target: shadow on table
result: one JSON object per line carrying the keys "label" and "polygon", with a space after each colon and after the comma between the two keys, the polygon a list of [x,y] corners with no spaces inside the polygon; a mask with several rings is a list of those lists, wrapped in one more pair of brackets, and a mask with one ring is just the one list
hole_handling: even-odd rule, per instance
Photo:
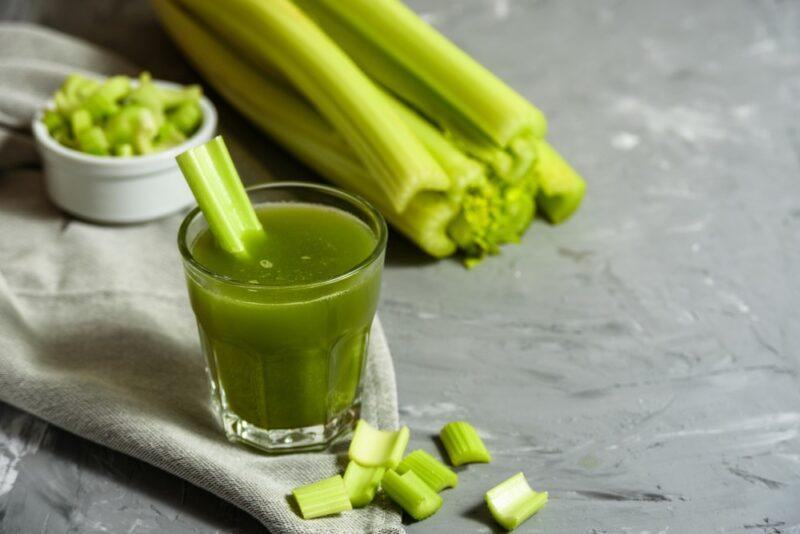
{"label": "shadow on table", "polygon": [[499,534],[507,531],[501,528],[493,518],[485,502],[481,501],[473,506],[462,514],[462,516],[479,523],[483,526],[488,528],[492,533]]}
{"label": "shadow on table", "polygon": [[415,267],[429,265],[439,261],[421,250],[407,238],[401,234],[395,231],[390,229],[389,236],[389,241],[385,261],[387,266],[406,267]]}

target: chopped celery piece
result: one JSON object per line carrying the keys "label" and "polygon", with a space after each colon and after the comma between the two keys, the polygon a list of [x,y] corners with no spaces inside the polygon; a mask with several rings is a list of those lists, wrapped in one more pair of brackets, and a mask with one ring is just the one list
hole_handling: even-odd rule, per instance
{"label": "chopped celery piece", "polygon": [[114,147],[113,152],[115,156],[124,157],[130,157],[134,155],[134,150],[131,144],[126,143],[124,144],[118,145]]}
{"label": "chopped celery piece", "polygon": [[130,104],[121,110],[107,121],[105,128],[105,132],[110,142],[114,145],[121,144],[132,143],[138,132],[142,129],[150,130],[154,127],[154,123],[150,110],[141,106]]}
{"label": "chopped celery piece", "polygon": [[353,507],[362,507],[368,504],[373,500],[385,471],[384,467],[365,467],[351,460],[348,464],[343,477],[345,487],[351,503]]}
{"label": "chopped celery piece", "polygon": [[304,519],[310,519],[335,514],[352,509],[341,474],[313,483],[295,488],[292,492]]}
{"label": "chopped celery piece", "polygon": [[193,133],[202,120],[202,111],[196,101],[191,101],[181,104],[167,115],[168,122],[173,124],[182,132],[186,135]]}
{"label": "chopped celery piece", "polygon": [[190,85],[179,89],[174,89],[157,87],[160,95],[161,101],[165,110],[171,110],[185,104],[196,103],[200,98],[202,94],[201,88],[197,85]]}
{"label": "chopped celery piece", "polygon": [[110,145],[102,129],[98,126],[94,126],[76,133],[76,137],[78,145],[81,151],[90,154],[103,156],[109,154]]}
{"label": "chopped celery piece", "polygon": [[458,480],[458,475],[427,452],[420,449],[414,451],[405,457],[397,466],[396,471],[401,474],[412,471],[429,486],[435,491],[439,492],[448,487],[452,488],[456,487]]}
{"label": "chopped celery piece", "polygon": [[171,122],[166,122],[159,128],[156,140],[156,146],[159,148],[166,148],[178,145],[186,140],[186,137],[180,129]]}
{"label": "chopped celery piece", "polygon": [[416,520],[421,520],[431,516],[442,506],[443,501],[440,495],[429,486],[413,471],[408,471],[401,475],[391,469],[384,474],[381,484],[383,491],[403,509]]}
{"label": "chopped celery piece", "polygon": [[118,101],[127,95],[130,90],[130,79],[124,76],[113,76],[105,81],[93,92],[89,95],[83,103],[83,105],[89,112],[93,119],[97,120],[115,113],[118,109]]}
{"label": "chopped celery piece", "polygon": [[415,195],[420,191],[433,190],[445,191],[450,187],[450,180],[439,165],[381,97],[379,89],[326,34],[289,0],[228,0],[224,5],[214,0],[178,0],[180,5],[215,31],[225,35],[227,40],[244,55],[260,66],[275,67],[297,88],[342,135],[369,171],[367,175],[385,194],[390,204],[401,213]]}
{"label": "chopped celery piece", "polygon": [[408,427],[404,426],[396,431],[383,431],[375,428],[361,418],[357,423],[349,449],[349,457],[363,466],[368,467],[377,467],[394,468],[401,460],[409,441],[410,435]]}
{"label": "chopped celery piece", "polygon": [[537,204],[546,218],[554,224],[560,223],[570,216],[579,206],[585,192],[586,183],[568,163],[545,141],[540,141],[537,148],[539,154],[536,165],[536,170],[539,188],[536,198]]}
{"label": "chopped celery piece", "polygon": [[50,133],[52,133],[61,128],[65,127],[65,121],[61,114],[53,110],[46,110],[43,114],[42,121]]}
{"label": "chopped celery piece", "polygon": [[70,119],[70,126],[73,133],[75,135],[92,127],[93,123],[92,118],[88,110],[81,108],[72,112]]}
{"label": "chopped celery piece", "polygon": [[190,149],[177,156],[176,160],[208,223],[209,227],[221,248],[232,254],[247,256],[247,244],[253,240],[263,237],[263,229],[252,206],[221,135],[206,143]]}
{"label": "chopped celery piece", "polygon": [[513,530],[542,508],[548,500],[548,492],[535,492],[530,486],[523,473],[520,472],[491,489],[485,495],[485,499],[493,517],[501,525],[508,530]]}
{"label": "chopped celery piece", "polygon": [[451,461],[452,465],[457,466],[467,463],[489,463],[491,460],[491,456],[473,426],[466,422],[459,421],[449,423],[443,427],[440,433],[440,437]]}

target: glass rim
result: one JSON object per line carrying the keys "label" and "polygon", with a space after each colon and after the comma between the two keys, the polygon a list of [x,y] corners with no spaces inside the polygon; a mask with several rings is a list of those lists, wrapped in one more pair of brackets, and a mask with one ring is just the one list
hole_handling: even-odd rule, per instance
{"label": "glass rim", "polygon": [[293,181],[281,181],[255,185],[246,188],[248,196],[254,192],[271,189],[301,189],[310,190],[344,200],[356,208],[366,213],[377,223],[377,238],[375,246],[371,253],[363,260],[344,272],[333,277],[313,282],[286,284],[264,284],[235,279],[225,275],[210,270],[195,259],[186,241],[189,226],[202,212],[199,206],[195,206],[184,218],[179,228],[178,235],[178,246],[185,264],[204,275],[222,283],[246,289],[273,290],[290,290],[318,288],[338,283],[362,272],[377,261],[386,249],[388,237],[388,230],[386,222],[379,210],[371,203],[359,195],[345,191],[339,188],[316,183]]}

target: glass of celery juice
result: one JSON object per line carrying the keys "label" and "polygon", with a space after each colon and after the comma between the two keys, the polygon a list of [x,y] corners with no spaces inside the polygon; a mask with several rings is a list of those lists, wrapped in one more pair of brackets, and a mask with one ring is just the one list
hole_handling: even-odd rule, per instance
{"label": "glass of celery juice", "polygon": [[324,448],[358,418],[360,409],[360,383],[367,355],[367,343],[379,296],[380,280],[387,238],[386,224],[378,211],[363,199],[327,186],[299,183],[274,183],[248,189],[248,194],[266,233],[248,247],[251,253],[245,260],[224,252],[217,244],[200,209],[189,212],[180,229],[179,240],[192,308],[196,316],[214,403],[229,439],[274,452]]}

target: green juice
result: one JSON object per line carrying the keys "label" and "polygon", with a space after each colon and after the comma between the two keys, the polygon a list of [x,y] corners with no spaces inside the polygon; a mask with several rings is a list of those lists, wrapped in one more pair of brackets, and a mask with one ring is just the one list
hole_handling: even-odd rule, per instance
{"label": "green juice", "polygon": [[365,361],[368,336],[378,300],[382,261],[365,262],[376,250],[378,238],[370,227],[354,216],[336,208],[301,202],[274,202],[255,207],[267,235],[250,245],[248,259],[234,257],[219,248],[209,229],[203,229],[189,245],[193,259],[216,276],[208,276],[198,270],[187,269],[190,300],[195,313],[217,403],[221,408],[224,425],[239,425],[228,434],[241,434],[243,428],[288,429],[325,425],[352,407],[358,398],[360,380]]}

